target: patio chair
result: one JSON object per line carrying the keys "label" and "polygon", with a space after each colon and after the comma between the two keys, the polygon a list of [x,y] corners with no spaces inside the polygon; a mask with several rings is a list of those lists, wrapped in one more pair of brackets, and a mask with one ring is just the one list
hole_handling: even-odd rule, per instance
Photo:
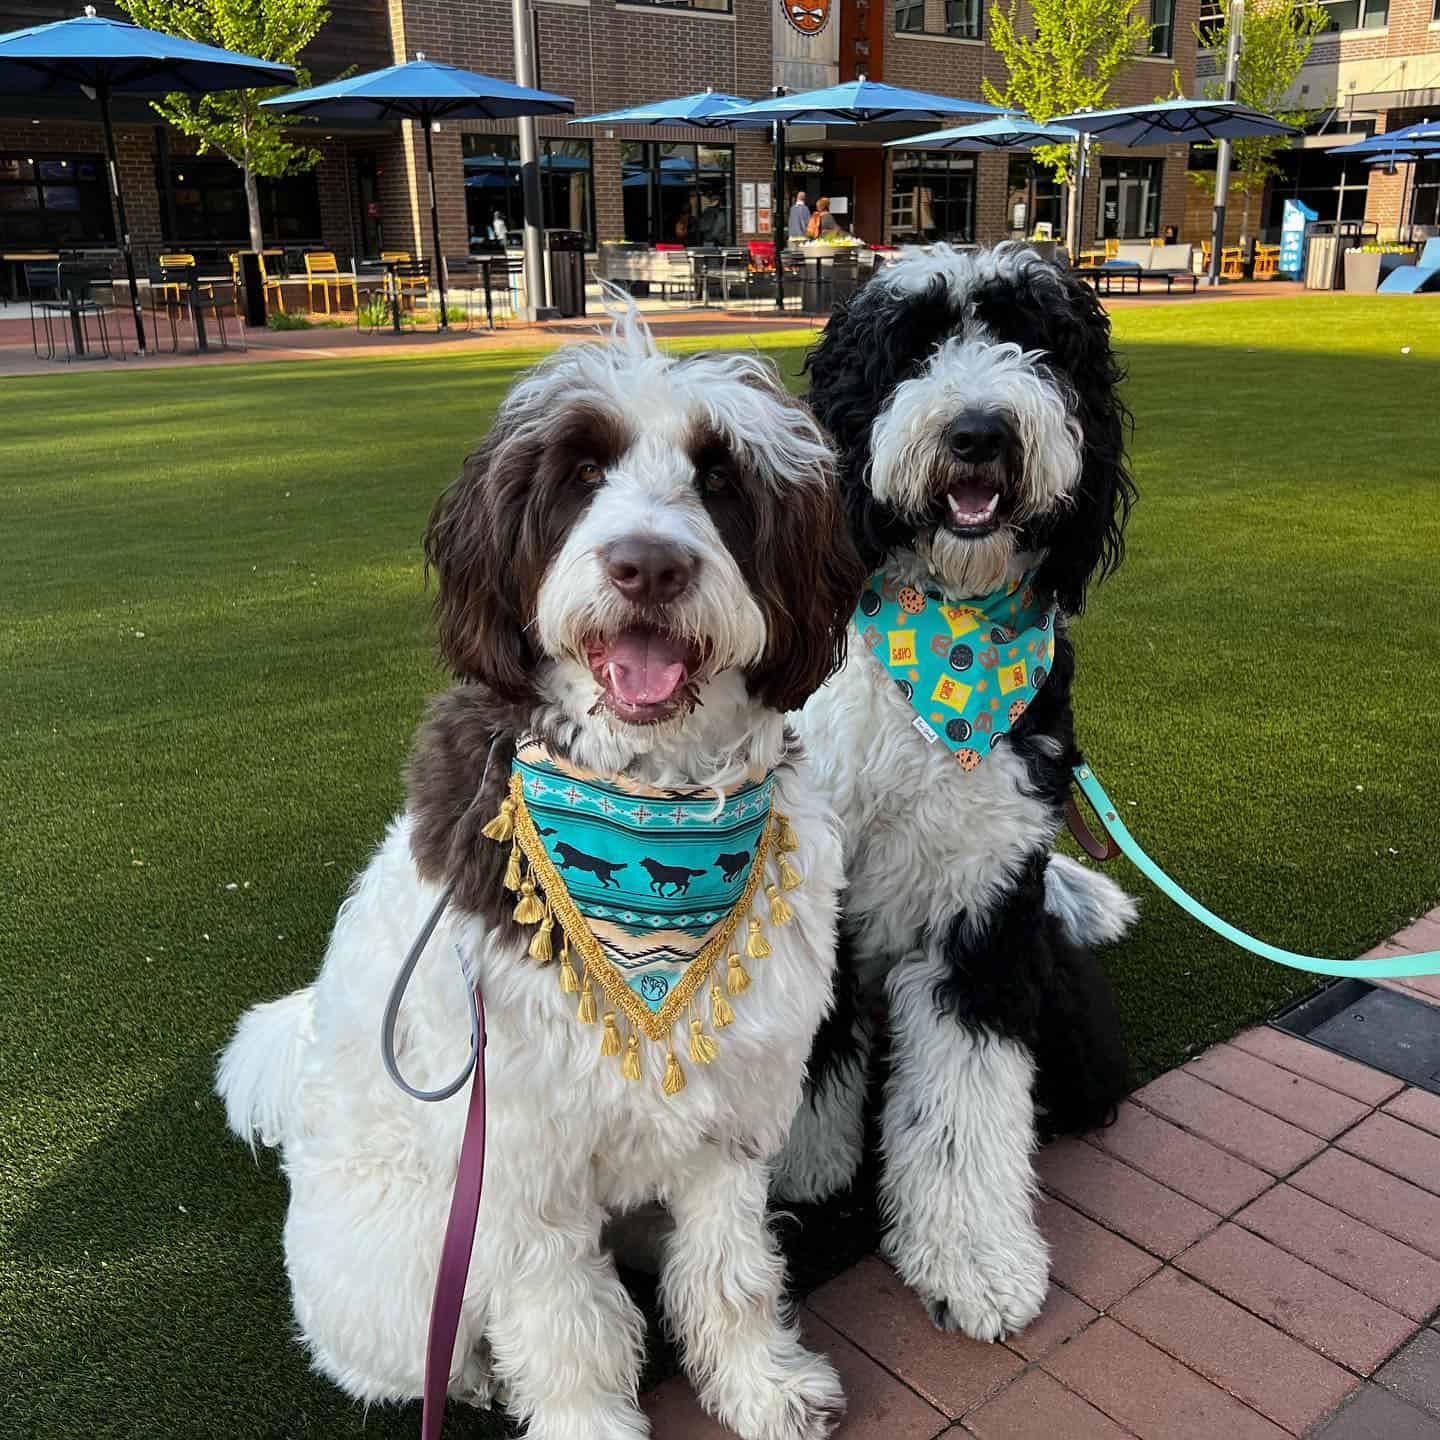
{"label": "patio chair", "polygon": [[340,309],[343,298],[343,288],[348,284],[352,292],[352,302],[355,309],[359,308],[357,278],[354,271],[341,271],[334,253],[326,251],[306,252],[304,257],[306,274],[307,305],[314,313],[314,289],[317,284],[320,288],[326,317],[331,314],[330,289],[333,284],[335,291],[335,309]]}
{"label": "patio chair", "polygon": [[32,334],[32,347],[35,354],[39,356],[36,301],[54,300],[58,296],[59,276],[59,260],[34,262],[24,262],[22,272],[26,296],[28,301]]}
{"label": "patio chair", "polygon": [[419,264],[424,265],[423,278],[418,272],[403,279],[398,269],[395,275],[395,282],[400,291],[403,304],[407,291],[423,290],[428,296],[429,282],[429,261],[415,262],[410,251],[382,250],[379,257],[382,262],[394,262],[401,267]]}
{"label": "patio chair", "polygon": [[1254,255],[1253,278],[1257,280],[1274,280],[1278,274],[1278,264],[1280,249],[1279,245],[1256,245]]}
{"label": "patio chair", "polygon": [[1417,264],[1397,267],[1380,282],[1377,293],[1419,293],[1424,291],[1440,289],[1440,237],[1428,239]]}
{"label": "patio chair", "polygon": [[[258,255],[258,265],[263,293],[268,307],[272,294],[280,314],[285,314],[283,280],[269,275],[266,264],[265,256],[267,252],[261,251]],[[229,252],[228,256],[232,277],[232,282],[237,296],[243,287],[240,261],[240,252]]]}
{"label": "patio chair", "polygon": [[[53,298],[32,299],[32,335],[37,356],[41,353],[35,328],[35,316],[42,320],[45,336],[45,358],[54,360],[58,355],[54,332],[57,321],[64,340],[66,362],[93,353],[94,333],[97,328],[101,354],[108,359],[112,353],[107,318],[115,312],[114,279],[109,264],[62,261],[57,265],[57,280]],[[125,358],[121,326],[117,325],[115,343],[121,358]],[[108,292],[108,298],[101,301],[96,292]]]}
{"label": "patio chair", "polygon": [[190,274],[194,267],[193,259],[169,253],[148,267],[147,308],[151,318],[151,336],[159,349],[161,334],[158,318],[163,314],[170,330],[172,351],[178,351],[178,321],[184,314],[189,304]]}
{"label": "patio chair", "polygon": [[408,301],[410,315],[415,319],[431,312],[431,266],[428,260],[407,260],[396,262],[394,277],[403,313]]}
{"label": "patio chair", "polygon": [[197,327],[203,323],[206,315],[212,316],[215,322],[215,332],[221,348],[227,350],[234,348],[226,326],[227,310],[233,322],[241,350],[248,350],[248,341],[239,307],[240,285],[232,283],[229,293],[224,293],[222,281],[220,285],[204,285],[189,292],[187,298],[193,324]]}
{"label": "patio chair", "polygon": [[1243,280],[1245,259],[1243,246],[1223,246],[1221,253],[1221,280]]}

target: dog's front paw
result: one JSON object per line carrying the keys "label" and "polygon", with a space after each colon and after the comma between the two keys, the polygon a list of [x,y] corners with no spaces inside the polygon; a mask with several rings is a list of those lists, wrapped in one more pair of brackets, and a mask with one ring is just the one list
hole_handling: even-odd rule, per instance
{"label": "dog's front paw", "polygon": [[746,1379],[745,1393],[729,1396],[730,1403],[713,1406],[713,1414],[745,1440],[826,1440],[845,1411],[845,1400],[839,1377],[828,1359],[803,1349],[796,1343],[779,1366],[770,1366]]}
{"label": "dog's front paw", "polygon": [[938,1329],[961,1332],[980,1341],[995,1342],[1024,1331],[1042,1310],[1048,1291],[1048,1250],[1037,1233],[1011,1244],[971,1254],[970,1264],[948,1263],[929,1274],[907,1277]]}

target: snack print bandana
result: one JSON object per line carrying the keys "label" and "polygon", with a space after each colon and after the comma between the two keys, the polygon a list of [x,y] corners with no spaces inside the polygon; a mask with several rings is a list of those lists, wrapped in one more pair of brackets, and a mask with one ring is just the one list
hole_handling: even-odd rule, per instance
{"label": "snack print bandana", "polygon": [[1007,587],[984,596],[951,601],[936,589],[918,590],[881,571],[869,577],[854,617],[857,630],[915,711],[914,727],[931,743],[944,743],[964,770],[972,770],[1016,724],[1049,675],[1053,660],[1057,605],[1044,603],[1033,587],[1033,571]]}
{"label": "snack print bandana", "polygon": [[559,921],[577,945],[606,994],[654,1039],[667,1032],[720,952],[720,958],[752,901],[771,848],[772,774],[758,772],[725,793],[718,808],[715,789],[653,787],[616,776],[603,779],[550,755],[540,742],[521,740],[513,766],[511,793],[523,802],[517,810],[517,838]]}

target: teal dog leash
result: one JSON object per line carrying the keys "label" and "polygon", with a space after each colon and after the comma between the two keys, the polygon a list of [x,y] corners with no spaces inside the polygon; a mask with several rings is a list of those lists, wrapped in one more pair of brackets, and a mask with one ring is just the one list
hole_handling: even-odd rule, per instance
{"label": "teal dog leash", "polygon": [[[1115,806],[1091,768],[1082,764],[1074,768],[1074,779],[1116,846],[1158,889],[1199,922],[1232,943],[1264,959],[1284,966],[1323,975],[1365,979],[1397,978],[1440,974],[1440,951],[1365,960],[1338,961],[1297,954],[1256,939],[1220,918],[1189,894],[1147,855],[1119,817]],[[1105,852],[1091,850],[1099,859]],[[1090,850],[1079,832],[1076,837]]]}

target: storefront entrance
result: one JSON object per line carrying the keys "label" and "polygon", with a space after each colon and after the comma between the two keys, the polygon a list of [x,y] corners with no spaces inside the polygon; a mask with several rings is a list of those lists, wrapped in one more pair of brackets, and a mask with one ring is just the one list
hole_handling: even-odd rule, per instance
{"label": "storefront entrance", "polygon": [[1164,162],[1154,159],[1103,157],[1100,189],[1100,235],[1104,238],[1132,239],[1153,237],[1158,234],[1158,223],[1162,167]]}

